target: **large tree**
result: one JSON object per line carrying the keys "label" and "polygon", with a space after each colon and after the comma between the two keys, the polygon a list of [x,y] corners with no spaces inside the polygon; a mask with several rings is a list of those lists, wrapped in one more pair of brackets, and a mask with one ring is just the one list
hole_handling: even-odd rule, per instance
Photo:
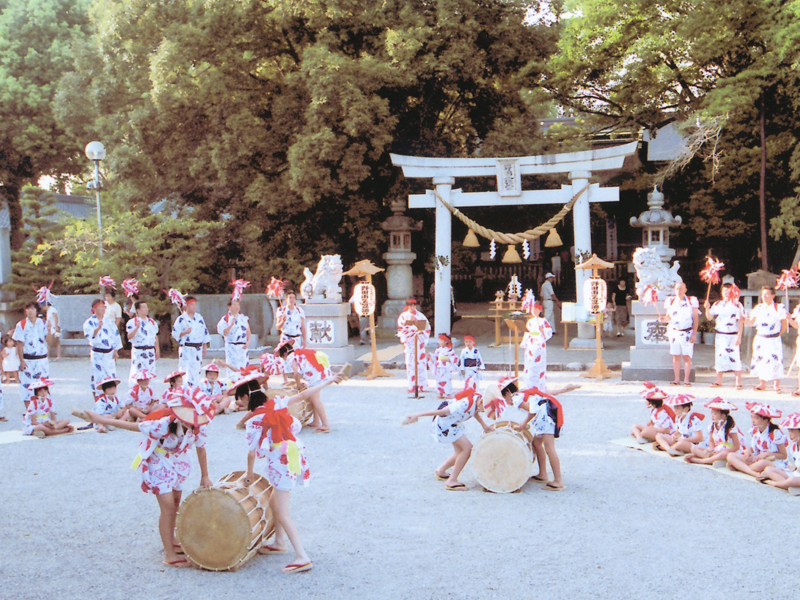
{"label": "large tree", "polygon": [[529,79],[555,46],[554,32],[546,27],[524,25],[526,2],[502,0],[341,0],[294,2],[287,0],[242,0],[236,3],[207,0],[144,1],[118,0],[98,4],[93,11],[99,33],[76,53],[76,70],[63,79],[59,94],[58,121],[77,139],[86,137],[86,124],[92,124],[109,149],[108,169],[118,195],[132,205],[170,196],[183,205],[195,207],[197,218],[226,221],[213,249],[217,270],[236,267],[251,279],[264,280],[277,268],[292,276],[323,252],[337,251],[348,261],[365,256],[377,259],[384,235],[376,225],[390,200],[407,192],[398,171],[390,165],[389,152],[460,156],[476,153],[523,154],[537,145],[536,113],[522,86],[521,70],[526,69]]}
{"label": "large tree", "polygon": [[60,178],[66,174],[79,172],[85,165],[80,163],[81,148],[75,146],[56,124],[52,109],[56,86],[61,77],[73,67],[72,46],[75,40],[84,39],[91,30],[87,12],[91,0],[0,0],[0,200],[7,203],[11,220],[12,248],[19,249],[23,242],[20,194],[24,184],[35,182],[44,174]]}

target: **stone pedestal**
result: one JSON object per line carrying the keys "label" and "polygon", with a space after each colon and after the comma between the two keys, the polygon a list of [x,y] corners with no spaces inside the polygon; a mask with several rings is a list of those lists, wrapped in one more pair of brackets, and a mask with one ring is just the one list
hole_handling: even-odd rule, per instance
{"label": "stone pedestal", "polygon": [[341,365],[354,360],[354,347],[348,344],[348,328],[347,319],[351,309],[350,303],[331,303],[311,304],[307,303],[302,305],[305,315],[306,331],[308,347],[326,353],[334,364]]}
{"label": "stone pedestal", "polygon": [[[638,301],[632,301],[632,314],[635,325],[635,345],[630,348],[631,361],[622,363],[622,380],[631,381],[642,381],[647,380],[655,382],[673,381],[674,377],[672,365],[672,357],[669,353],[669,344],[667,338],[667,323],[658,323],[658,314],[654,305],[645,305]],[[695,381],[695,371],[693,367],[690,373],[690,381]]]}
{"label": "stone pedestal", "polygon": [[408,298],[413,295],[413,277],[411,264],[416,257],[415,253],[408,251],[391,251],[381,255],[387,263],[386,276],[388,300],[382,305],[381,314],[378,320],[378,328],[395,333],[397,319],[404,309]]}

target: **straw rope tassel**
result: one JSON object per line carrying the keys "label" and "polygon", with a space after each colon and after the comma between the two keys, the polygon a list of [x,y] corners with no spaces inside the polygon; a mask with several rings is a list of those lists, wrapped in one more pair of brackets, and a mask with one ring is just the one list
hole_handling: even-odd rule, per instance
{"label": "straw rope tassel", "polygon": [[448,202],[434,189],[434,193],[436,197],[453,215],[478,234],[490,240],[509,245],[521,244],[524,240],[533,240],[547,233],[554,227],[566,216],[583,193],[587,191],[590,184],[587,184],[583,189],[579,190],[559,212],[545,223],[533,229],[520,233],[508,234],[485,228],[466,216]]}

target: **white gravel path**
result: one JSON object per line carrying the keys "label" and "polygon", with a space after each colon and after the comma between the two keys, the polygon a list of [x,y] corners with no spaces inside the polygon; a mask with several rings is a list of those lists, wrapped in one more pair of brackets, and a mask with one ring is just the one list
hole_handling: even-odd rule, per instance
{"label": "white gravel path", "polygon": [[[163,567],[157,528],[158,507],[154,498],[139,491],[139,473],[129,468],[140,437],[124,430],[102,435],[92,432],[40,441],[0,444],[0,540],[0,598],[142,598],[187,599],[264,597],[299,598],[607,598],[692,597],[708,599],[787,598],[796,572],[800,499],[769,488],[609,444],[647,416],[636,384],[582,380],[585,388],[562,397],[567,424],[558,443],[567,490],[556,494],[529,483],[519,494],[495,495],[474,488],[468,493],[448,493],[432,474],[450,448],[431,439],[429,421],[402,428],[399,421],[405,414],[437,407],[436,399],[408,400],[400,371],[391,378],[370,382],[358,378],[323,392],[334,431],[330,435],[302,434],[309,451],[313,482],[292,495],[292,511],[315,568],[305,574],[281,575],[287,556],[255,557],[235,574]],[[234,429],[236,416],[222,416],[213,422],[208,449],[212,480],[245,466],[244,433]],[[73,407],[88,408],[88,360],[68,359],[53,365],[57,411],[66,416]],[[9,423],[0,423],[0,432],[20,427],[17,386],[4,388]],[[784,395],[772,403],[785,410],[800,410],[800,402]],[[721,390],[740,407],[756,393]],[[717,394],[703,384],[690,390],[705,400]],[[167,373],[176,361],[163,360],[158,372]],[[575,374],[557,373],[551,380],[563,383]],[[738,411],[741,426],[749,425],[748,412]],[[470,424],[470,439],[477,440],[477,425]],[[200,475],[195,468],[191,483],[196,486]],[[462,479],[473,486],[469,472]]]}

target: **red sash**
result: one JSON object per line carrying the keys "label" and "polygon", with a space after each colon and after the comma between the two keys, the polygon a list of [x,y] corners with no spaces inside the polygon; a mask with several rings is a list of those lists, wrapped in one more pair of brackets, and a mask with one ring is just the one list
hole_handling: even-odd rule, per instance
{"label": "red sash", "polygon": [[291,431],[291,427],[293,420],[287,408],[276,410],[274,399],[271,399],[265,404],[255,410],[252,414],[251,418],[259,415],[264,415],[261,422],[262,430],[261,443],[265,438],[268,430],[272,429],[272,443],[280,443],[284,441],[297,441]]}
{"label": "red sash", "polygon": [[561,429],[564,423],[563,412],[563,408],[559,401],[555,397],[541,391],[538,388],[534,387],[523,392],[523,401],[526,402],[530,396],[540,396],[546,399],[554,407],[556,415],[555,423],[557,430]]}

